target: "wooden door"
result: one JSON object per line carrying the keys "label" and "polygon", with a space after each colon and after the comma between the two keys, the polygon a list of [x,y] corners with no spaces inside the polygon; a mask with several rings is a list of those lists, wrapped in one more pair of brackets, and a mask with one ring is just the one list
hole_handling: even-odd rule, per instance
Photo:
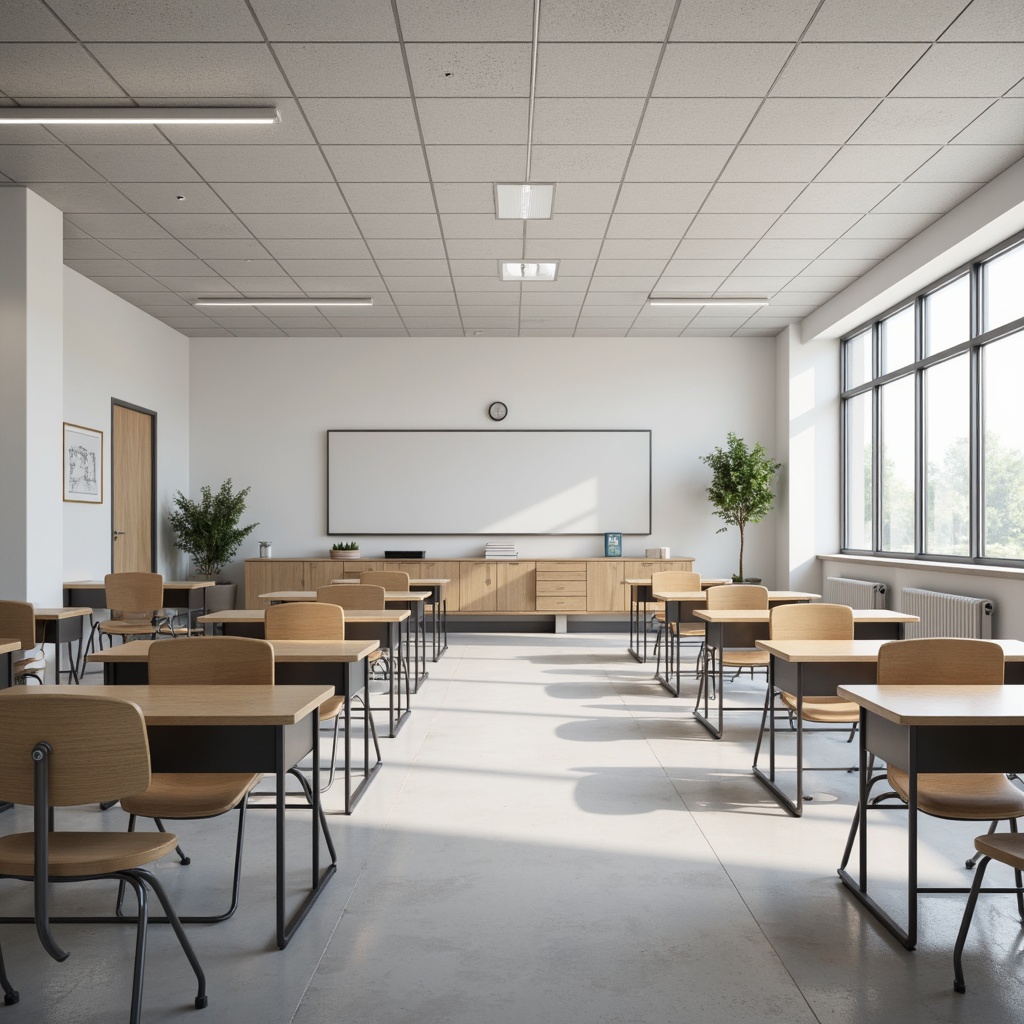
{"label": "wooden door", "polygon": [[490,561],[468,562],[461,563],[460,582],[460,610],[464,612],[474,611],[483,612],[496,612],[496,590],[495,583],[496,577],[495,560]]}
{"label": "wooden door", "polygon": [[498,611],[521,612],[536,611],[536,562],[514,562],[499,562],[496,566],[497,589],[496,596],[496,607]]}
{"label": "wooden door", "polygon": [[587,610],[591,612],[610,611],[622,612],[626,610],[623,563],[615,559],[607,562],[588,562],[586,578]]}
{"label": "wooden door", "polygon": [[112,468],[112,566],[114,572],[155,571],[154,470],[155,413],[124,404],[115,402],[112,408],[111,452]]}

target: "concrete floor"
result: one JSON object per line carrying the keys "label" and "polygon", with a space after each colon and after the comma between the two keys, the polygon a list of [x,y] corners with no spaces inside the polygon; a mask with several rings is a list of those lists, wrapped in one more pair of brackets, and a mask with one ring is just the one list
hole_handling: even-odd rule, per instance
{"label": "concrete floor", "polygon": [[[385,766],[352,816],[330,819],[341,860],[337,876],[285,952],[273,944],[273,815],[254,811],[248,831],[241,910],[226,924],[189,928],[208,976],[210,1006],[197,1014],[190,972],[167,927],[155,925],[150,936],[144,1020],[214,1022],[218,1024],[661,1024],[672,1021],[732,1024],[1015,1022],[1023,1019],[1022,936],[1012,896],[991,896],[981,901],[965,959],[968,995],[953,994],[951,952],[965,896],[924,896],[919,949],[908,954],[842,890],[835,873],[852,815],[857,776],[835,771],[813,773],[807,781],[814,798],[800,821],[787,816],[749,772],[759,715],[741,711],[727,717],[725,738],[717,743],[691,718],[692,682],[678,701],[651,680],[652,667],[628,658],[623,635],[457,635],[414,701],[414,712],[395,739],[382,739]],[[0,1024],[119,1021],[127,1018],[133,930],[116,926],[56,925],[71,956],[63,965],[48,959],[28,926],[4,925],[0,932],[9,973],[23,1000],[0,1010]],[[194,862],[187,869],[168,859],[157,868],[181,912],[205,912],[226,901],[234,832],[234,816],[177,828]],[[922,884],[967,884],[963,861],[981,827],[922,818]],[[905,815],[879,812],[874,876],[899,908]],[[818,734],[808,739],[809,765],[853,764],[857,751],[836,734]],[[58,888],[61,908],[105,912],[111,885]],[[291,813],[291,879],[307,882],[307,814]],[[5,914],[29,909],[29,886],[9,880],[0,884]],[[70,811],[85,828],[123,828],[122,811]],[[760,703],[764,685],[746,683],[727,690],[734,703]],[[27,810],[0,816],[0,830],[31,827]],[[1009,874],[994,865],[990,884],[1008,884]]]}

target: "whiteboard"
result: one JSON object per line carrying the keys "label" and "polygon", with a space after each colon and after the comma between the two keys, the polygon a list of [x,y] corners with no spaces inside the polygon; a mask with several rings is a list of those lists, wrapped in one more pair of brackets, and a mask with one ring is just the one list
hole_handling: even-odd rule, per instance
{"label": "whiteboard", "polygon": [[538,534],[589,535],[610,532],[648,535],[651,531],[651,430],[328,430],[327,435],[327,533],[333,535],[523,535]]}

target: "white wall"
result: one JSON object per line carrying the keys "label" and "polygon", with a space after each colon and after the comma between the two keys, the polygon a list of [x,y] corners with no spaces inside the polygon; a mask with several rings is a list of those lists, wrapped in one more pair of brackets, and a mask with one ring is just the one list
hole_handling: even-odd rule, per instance
{"label": "white wall", "polygon": [[[271,540],[275,557],[323,557],[330,546],[325,519],[326,430],[333,428],[487,428],[486,406],[498,398],[509,405],[507,428],[650,428],[653,432],[653,531],[650,537],[624,536],[624,554],[642,556],[646,546],[668,546],[675,555],[695,555],[697,569],[707,575],[730,575],[736,568],[739,540],[734,528],[721,535],[705,493],[710,474],[698,457],[725,443],[729,430],[772,449],[775,436],[775,341],[770,338],[661,339],[566,338],[470,339],[206,338],[191,341],[191,482],[193,497],[204,483],[217,487],[229,475],[236,486],[252,485],[245,522],[259,521],[228,575],[241,582],[244,558],[258,555],[258,539]],[[364,558],[382,554],[385,548],[425,549],[428,557],[470,557],[482,554],[481,537],[373,537],[359,537]],[[524,537],[518,541],[521,557],[591,557],[603,555],[602,537]],[[770,519],[748,529],[746,570],[771,582],[775,579],[775,531]],[[365,485],[386,501],[417,501],[402,488],[401,466],[366,466]],[[451,501],[473,481],[452,480]]]}
{"label": "white wall", "polygon": [[64,268],[64,420],[104,431],[103,504],[64,503],[64,579],[99,579],[111,569],[110,437],[112,397],[157,413],[157,502],[158,568],[167,578],[178,578],[187,568],[187,559],[174,549],[166,522],[171,500],[176,490],[188,493],[189,395],[189,343],[181,334],[69,268]]}

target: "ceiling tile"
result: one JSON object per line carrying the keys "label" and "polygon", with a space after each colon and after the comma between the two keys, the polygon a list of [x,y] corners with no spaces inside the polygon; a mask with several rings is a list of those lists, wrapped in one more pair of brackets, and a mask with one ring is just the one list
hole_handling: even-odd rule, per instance
{"label": "ceiling tile", "polygon": [[170,276],[191,276],[216,277],[221,275],[198,258],[186,259],[154,260],[136,260],[135,265],[140,273],[144,273],[160,279]]}
{"label": "ceiling tile", "polygon": [[923,43],[802,43],[796,50],[772,91],[772,95],[778,97],[804,97],[819,96],[842,97],[882,97],[887,95],[928,48]]}
{"label": "ceiling tile", "polygon": [[378,276],[368,277],[341,277],[333,275],[297,275],[293,278],[297,286],[307,293],[329,296],[340,295],[370,295],[375,303],[384,301],[385,289],[382,281]]}
{"label": "ceiling tile", "polygon": [[648,292],[657,284],[659,279],[658,275],[647,275],[645,276],[621,276],[593,278],[590,282],[589,290],[591,294],[603,291],[620,291],[643,290]]}
{"label": "ceiling tile", "polygon": [[766,94],[792,50],[791,45],[784,43],[705,43],[672,43],[667,46],[658,75],[653,94],[657,96],[696,97],[759,97]]}
{"label": "ceiling tile", "polygon": [[532,9],[530,5],[521,3],[510,4],[504,0],[475,0],[471,3],[452,4],[446,0],[395,0],[405,41],[530,41],[532,37]]}
{"label": "ceiling tile", "polygon": [[806,40],[849,40],[862,42],[894,39],[932,41],[942,34],[964,7],[962,0],[931,0],[927,3],[906,5],[893,3],[889,0],[859,0],[853,5],[844,0],[825,0],[805,35]]}
{"label": "ceiling tile", "polygon": [[986,99],[952,98],[922,99],[885,99],[849,140],[858,144],[891,144],[896,145],[919,144],[942,145],[954,137],[983,112],[990,102]]}
{"label": "ceiling tile", "polygon": [[370,145],[375,144],[400,144],[417,145],[420,139],[412,104],[410,99],[369,98],[365,99],[302,99],[301,104],[318,141],[323,145],[340,144]]}
{"label": "ceiling tile", "polygon": [[[399,259],[378,260],[376,265],[380,272],[386,276],[390,275],[421,276],[449,276],[449,263],[442,259],[405,260]],[[467,272],[464,267],[462,272]]]}
{"label": "ceiling tile", "polygon": [[375,238],[367,240],[367,245],[372,256],[376,259],[442,259],[446,258],[444,243],[438,238],[426,239],[394,239]]}
{"label": "ceiling tile", "polygon": [[[520,181],[525,171],[526,146],[509,146],[489,145],[472,147],[462,146],[427,146],[427,156],[433,181]],[[548,174],[539,171],[535,151],[533,180],[540,181],[552,180]],[[385,177],[378,180],[418,180]]]}
{"label": "ceiling tile", "polygon": [[445,240],[448,255],[452,260],[483,259],[494,261],[501,259],[517,259],[522,251],[522,242],[510,239],[482,238],[450,238]]}
{"label": "ceiling tile", "polygon": [[393,301],[400,310],[407,308],[415,309],[421,306],[429,306],[439,310],[438,315],[450,315],[456,311],[456,305],[453,293],[435,293],[418,291],[402,293],[396,292],[391,293]]}
{"label": "ceiling tile", "polygon": [[976,144],[1019,145],[1024,143],[1024,99],[1002,99],[990,107],[955,137],[954,142],[958,144]]}
{"label": "ceiling tile", "polygon": [[616,214],[631,213],[695,213],[701,206],[708,194],[710,183],[627,183],[623,184],[615,208]]}
{"label": "ceiling tile", "polygon": [[808,263],[806,259],[748,259],[740,262],[735,268],[734,274],[738,277],[748,277],[768,275],[792,277],[804,270]]}
{"label": "ceiling tile", "polygon": [[214,183],[213,187],[234,213],[348,213],[337,186],[332,183],[279,183],[275,182],[241,183]]}
{"label": "ceiling tile", "polygon": [[[610,182],[605,183],[593,182],[573,182],[561,181],[556,184],[554,203],[555,214],[582,213],[600,213],[611,214],[619,188],[618,183]],[[493,200],[490,208],[493,213]]]}
{"label": "ceiling tile", "polygon": [[[150,213],[192,212],[211,213],[228,213],[227,207],[209,186],[196,180],[152,183],[126,182],[117,184],[118,190],[145,212]],[[179,200],[177,196],[185,196],[185,200]]]}
{"label": "ceiling tile", "polygon": [[814,182],[807,185],[791,207],[789,213],[863,213],[869,211],[887,195],[894,187],[893,183],[825,182]]}
{"label": "ceiling tile", "polygon": [[149,146],[78,145],[73,147],[74,152],[109,181],[122,182],[145,182],[196,181],[199,177],[195,171],[171,145],[164,144]]}
{"label": "ceiling tile", "polygon": [[153,259],[190,259],[196,254],[178,240],[168,237],[158,228],[162,237],[129,237],[111,238],[104,243],[109,249],[128,260]]}
{"label": "ceiling tile", "polygon": [[[372,260],[348,259],[281,259],[283,271],[296,276],[379,277],[378,270]],[[223,261],[211,261],[211,264],[219,270]]]}
{"label": "ceiling tile", "polygon": [[[616,146],[535,145],[532,150],[532,179],[538,181],[559,181],[618,182],[621,178],[630,150],[628,145]],[[520,180],[516,177],[503,179],[491,175],[489,180]],[[525,162],[525,146],[522,151],[524,166]]]}
{"label": "ceiling tile", "polygon": [[716,179],[733,149],[730,145],[708,146],[638,146],[633,149],[625,177],[625,181],[674,182],[709,182]]}
{"label": "ceiling tile", "polygon": [[759,241],[749,250],[748,257],[752,259],[812,259],[816,257],[831,245],[833,240],[828,238],[817,239],[805,238],[766,238]]}
{"label": "ceiling tile", "polygon": [[[442,229],[446,238],[496,238],[521,240],[523,236],[523,226],[521,221],[498,220],[492,212],[488,214],[445,214],[441,216]],[[436,226],[436,216],[434,220]]]}
{"label": "ceiling tile", "polygon": [[450,293],[453,289],[451,277],[403,276],[387,276],[384,280],[389,290],[403,292],[446,292]]}
{"label": "ceiling tile", "polygon": [[[602,241],[596,238],[555,239],[541,238],[528,238],[525,244],[524,254],[527,259],[549,259],[557,254],[557,258],[574,259],[594,259],[602,250]],[[604,242],[606,248],[610,243]]]}
{"label": "ceiling tile", "polygon": [[536,101],[534,125],[534,140],[537,145],[564,143],[582,145],[601,145],[632,144],[643,109],[643,100],[638,98],[614,99],[585,98],[581,99],[541,98]]}
{"label": "ceiling tile", "polygon": [[177,97],[181,99],[207,97],[256,99],[289,94],[289,89],[267,47],[261,44],[235,43],[91,43],[88,48],[119,84],[134,97]]}
{"label": "ceiling tile", "polygon": [[774,214],[700,214],[695,218],[687,234],[692,238],[743,238],[756,239],[766,232],[777,219]]}
{"label": "ceiling tile", "polygon": [[754,243],[754,239],[746,238],[696,238],[692,236],[681,240],[674,254],[677,259],[740,259],[746,255]]}
{"label": "ceiling tile", "polygon": [[71,239],[65,238],[63,245],[63,252],[65,260],[76,259],[109,259],[114,258],[115,254],[113,250],[97,240],[87,238]]}
{"label": "ceiling tile", "polygon": [[[352,216],[344,214],[257,214],[242,214],[239,219],[259,238],[353,238],[359,234]],[[175,232],[180,238],[188,235],[187,231],[180,230]],[[160,222],[167,221],[165,216]]]}
{"label": "ceiling tile", "polygon": [[719,288],[725,279],[724,275],[714,275],[703,274],[699,275],[665,275],[658,281],[657,287],[652,290],[658,295],[681,294],[711,294]]}
{"label": "ceiling tile", "polygon": [[73,41],[73,36],[60,23],[46,6],[36,0],[5,0],[4,9],[5,16],[0,23],[0,41]]}
{"label": "ceiling tile", "polygon": [[847,98],[771,98],[766,100],[758,113],[744,139],[747,144],[843,144],[871,113],[877,101],[873,99]]}
{"label": "ceiling tile", "polygon": [[99,276],[144,276],[149,273],[125,260],[111,259],[69,259],[65,253],[65,264],[80,273],[91,278]]}
{"label": "ceiling tile", "polygon": [[362,213],[355,218],[360,230],[366,238],[415,239],[428,239],[440,237],[441,231],[436,214],[392,214]]}
{"label": "ceiling tile", "polygon": [[822,253],[822,258],[837,259],[870,259],[879,260],[890,254],[903,244],[903,240],[891,238],[854,238],[849,236],[837,240],[826,248]]}
{"label": "ceiling tile", "polygon": [[102,177],[75,154],[62,145],[0,145],[0,171],[12,180],[20,182],[34,181],[95,182],[101,181]]}
{"label": "ceiling tile", "polygon": [[593,272],[595,276],[640,275],[659,275],[666,270],[666,261],[662,259],[642,259],[630,260],[608,259],[603,258],[596,263]]}
{"label": "ceiling tile", "polygon": [[[420,99],[417,107],[424,140],[427,145],[506,145],[525,142],[528,122],[528,100],[515,98],[503,99],[454,98],[450,99]],[[400,136],[394,141],[405,142],[410,140]]]}
{"label": "ceiling tile", "polygon": [[0,91],[19,100],[57,96],[74,97],[124,97],[124,90],[108,76],[87,51],[76,43],[0,43]]}
{"label": "ceiling tile", "polygon": [[131,213],[138,212],[138,208],[115,187],[105,183],[43,182],[25,182],[27,187],[65,213]]}
{"label": "ceiling tile", "polygon": [[153,218],[177,238],[249,238],[249,233],[239,219],[232,214],[155,214]]}
{"label": "ceiling tile", "polygon": [[428,177],[421,146],[360,146],[346,145],[324,147],[324,152],[334,173],[340,182],[425,182]]}
{"label": "ceiling tile", "polygon": [[616,213],[609,219],[607,232],[609,238],[632,239],[658,238],[663,239],[680,239],[695,220],[692,214],[624,214]]}
{"label": "ceiling tile", "polygon": [[557,213],[549,220],[532,220],[526,222],[527,238],[534,239],[576,238],[582,239],[603,237],[609,225],[609,216],[605,214],[571,214]]}
{"label": "ceiling tile", "polygon": [[259,40],[261,35],[243,0],[223,0],[213,3],[196,0],[164,0],[157,15],[146,5],[125,4],[116,0],[48,0],[50,8],[83,40],[121,40],[142,41],[185,40]]}
{"label": "ceiling tile", "polygon": [[847,233],[845,237],[853,239],[860,238],[872,239],[881,238],[891,239],[896,238],[907,239],[920,232],[937,218],[937,214],[879,214],[869,213],[860,219]]}
{"label": "ceiling tile", "polygon": [[[92,236],[102,239],[149,238],[168,238],[167,232],[149,216],[142,214],[69,214],[66,219]],[[109,245],[121,255],[127,255],[118,250],[116,246]]]}
{"label": "ceiling tile", "polygon": [[[182,244],[188,247],[190,251],[200,258],[251,259],[266,259],[269,251],[258,241],[250,238],[236,239],[201,239],[189,238],[182,240]],[[315,241],[307,244],[316,245]]]}
{"label": "ceiling tile", "polygon": [[191,146],[180,146],[181,152],[206,181],[229,182],[233,181],[310,182],[331,180],[330,172],[316,146],[245,146],[223,145]]}
{"label": "ceiling tile", "polygon": [[526,43],[410,43],[405,48],[414,89],[417,97],[524,97],[529,95],[531,66],[531,46]]}
{"label": "ceiling tile", "polygon": [[685,16],[677,18],[672,34],[672,39],[708,40],[766,40],[797,41],[815,10],[820,0],[760,0],[756,3],[725,4],[718,0],[689,0],[685,9]]}
{"label": "ceiling tile", "polygon": [[[433,190],[439,212],[444,213],[489,213],[493,216],[495,204],[493,185],[489,182],[458,182],[452,183],[440,182],[435,185]],[[402,202],[401,194],[396,201]],[[376,186],[382,189],[387,186]],[[365,186],[371,189],[375,186]]]}
{"label": "ceiling tile", "polygon": [[766,233],[767,238],[807,238],[838,237],[858,222],[861,214],[853,213],[813,214],[791,213],[779,217]]}
{"label": "ceiling tile", "polygon": [[635,41],[640,40],[662,41],[667,33],[674,6],[673,0],[631,0],[629,4],[595,3],[591,0],[545,0],[543,13],[540,22],[540,37],[542,41],[583,40]]}
{"label": "ceiling tile", "polygon": [[301,43],[277,43],[273,49],[295,94],[300,97],[407,97],[409,93],[401,47],[398,43],[330,43],[305,42]]}
{"label": "ceiling tile", "polygon": [[[286,270],[274,260],[268,259],[212,259],[207,262],[212,269],[226,278],[245,276],[264,277],[280,277],[287,276]],[[141,261],[139,265],[145,267],[146,263]],[[306,261],[295,261],[302,263]]]}
{"label": "ceiling tile", "polygon": [[800,192],[803,186],[795,183],[752,183],[720,182],[713,187],[702,209],[703,213],[762,213],[781,212],[787,209]]}
{"label": "ceiling tile", "polygon": [[[269,125],[232,125],[227,140],[234,145],[276,146],[281,145],[313,145],[315,141],[295,100],[290,98],[266,97],[260,100],[276,106],[279,112],[280,122]],[[219,125],[165,125],[160,128],[161,133],[176,145],[213,145],[225,143],[227,129]],[[154,98],[153,103],[162,102]]]}
{"label": "ceiling tile", "polygon": [[877,261],[873,259],[828,258],[830,250],[827,250],[823,257],[811,262],[802,273],[804,277],[817,276],[830,276],[837,275],[860,276],[867,272]]}
{"label": "ceiling tile", "polygon": [[787,182],[805,182],[811,179],[839,149],[835,146],[821,145],[740,145],[735,149],[721,176],[721,181],[754,182],[770,181]]}
{"label": "ceiling tile", "polygon": [[354,213],[434,213],[434,203],[429,183],[353,183],[343,185],[344,196]]}
{"label": "ceiling tile", "polygon": [[[89,145],[102,146],[166,145],[167,140],[161,133],[160,129],[153,125],[91,125],[58,124],[34,129],[40,132],[50,133],[69,146]],[[18,139],[7,140],[0,133],[0,140],[5,141],[18,142],[23,141]],[[52,138],[45,141],[52,143]]]}
{"label": "ceiling tile", "polygon": [[1024,156],[1024,145],[961,145],[957,144],[942,148],[906,180],[911,181],[970,181],[982,183],[987,182]]}
{"label": "ceiling tile", "polygon": [[978,189],[977,183],[969,183],[907,183],[901,185],[874,208],[873,213],[946,213]]}
{"label": "ceiling tile", "polygon": [[943,41],[954,40],[975,41],[1009,40],[1024,41],[1024,10],[1016,0],[976,0],[966,7],[957,19],[942,37]]}
{"label": "ceiling tile", "polygon": [[987,43],[936,43],[909,72],[893,91],[893,96],[924,97],[969,97],[999,97],[1024,77],[1024,43]]}
{"label": "ceiling tile", "polygon": [[731,144],[739,141],[757,110],[759,101],[754,99],[736,98],[656,99],[650,100],[644,116],[638,142],[645,145],[666,144]]}
{"label": "ceiling tile", "polygon": [[662,46],[655,43],[590,43],[543,43],[539,45],[536,96],[541,97],[647,97]]}
{"label": "ceiling tile", "polygon": [[269,40],[392,40],[398,38],[389,0],[362,0],[356,5],[340,4],[335,0],[305,0],[300,4],[280,3],[280,0],[249,0]]}
{"label": "ceiling tile", "polygon": [[912,173],[938,151],[938,147],[931,145],[858,145],[843,146],[817,176],[817,181],[840,182],[899,182]]}
{"label": "ceiling tile", "polygon": [[664,274],[668,277],[696,277],[707,275],[722,278],[732,272],[737,265],[737,259],[695,259],[685,258],[669,260],[664,269]]}

